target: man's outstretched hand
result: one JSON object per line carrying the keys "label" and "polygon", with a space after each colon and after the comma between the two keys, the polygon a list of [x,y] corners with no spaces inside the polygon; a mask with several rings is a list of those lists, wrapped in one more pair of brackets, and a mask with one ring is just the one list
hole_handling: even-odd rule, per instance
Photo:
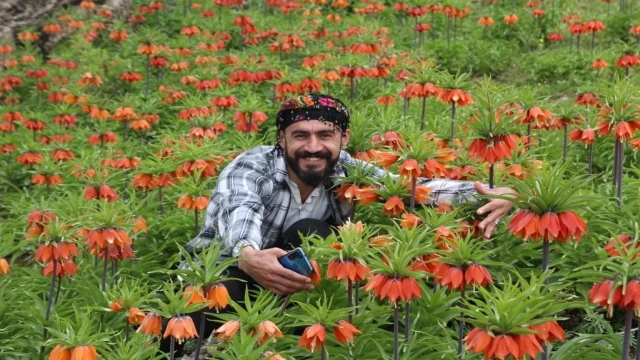
{"label": "man's outstretched hand", "polygon": [[[477,215],[487,215],[485,219],[483,219],[479,225],[480,229],[484,230],[484,238],[488,240],[495,231],[498,223],[507,215],[514,205],[511,201],[504,199],[489,199],[488,202],[477,210]],[[505,187],[500,187],[491,189],[485,188],[481,182],[475,182],[474,185],[476,192],[481,195],[490,195],[517,196],[517,193],[513,189]]]}
{"label": "man's outstretched hand", "polygon": [[284,250],[279,248],[274,248],[262,250],[257,250],[252,247],[248,246],[243,248],[239,258],[238,265],[239,269],[245,272],[261,286],[272,291],[277,295],[283,296],[299,292],[305,290],[311,290],[314,288],[309,277],[304,276],[285,268],[279,263],[278,259],[288,253]]}

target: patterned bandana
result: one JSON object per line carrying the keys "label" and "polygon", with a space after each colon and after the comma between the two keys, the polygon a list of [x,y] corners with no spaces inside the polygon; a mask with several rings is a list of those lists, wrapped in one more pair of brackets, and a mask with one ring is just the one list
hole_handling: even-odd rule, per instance
{"label": "patterned bandana", "polygon": [[328,95],[318,94],[307,94],[309,95],[299,96],[288,100],[282,103],[276,117],[276,124],[278,132],[285,129],[293,123],[304,120],[318,120],[334,124],[341,129],[342,132],[346,131],[349,127],[350,118],[349,113],[345,105],[338,99]]}

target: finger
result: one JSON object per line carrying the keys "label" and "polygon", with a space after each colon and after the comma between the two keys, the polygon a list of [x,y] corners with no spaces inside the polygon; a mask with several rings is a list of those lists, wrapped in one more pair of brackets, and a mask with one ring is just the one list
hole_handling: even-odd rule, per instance
{"label": "finger", "polygon": [[474,188],[477,193],[481,195],[486,195],[490,193],[490,189],[484,187],[483,183],[482,183],[478,181],[474,182]]}
{"label": "finger", "polygon": [[488,225],[485,231],[484,236],[485,239],[489,239],[491,236],[495,231],[497,227],[498,226],[494,223],[492,223]]}
{"label": "finger", "polygon": [[294,292],[306,290],[312,290],[314,286],[310,283],[295,281],[289,278],[285,277],[277,276],[279,277],[274,278],[274,282],[276,283],[285,289],[285,291],[294,290]]}
{"label": "finger", "polygon": [[477,214],[480,215],[494,211],[497,205],[494,201],[489,200],[489,202],[481,207],[477,209]]}
{"label": "finger", "polygon": [[491,225],[496,225],[493,223],[502,219],[503,215],[501,211],[491,211],[488,216],[480,222],[479,227],[482,229],[484,229]]}
{"label": "finger", "polygon": [[273,255],[278,258],[279,258],[286,255],[287,253],[288,252],[280,248],[274,247],[276,248],[272,248],[264,250],[262,250],[266,253],[269,253]]}

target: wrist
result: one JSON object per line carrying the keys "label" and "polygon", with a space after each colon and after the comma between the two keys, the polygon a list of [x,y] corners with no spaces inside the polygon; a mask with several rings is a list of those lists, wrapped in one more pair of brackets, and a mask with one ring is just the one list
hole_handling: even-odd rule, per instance
{"label": "wrist", "polygon": [[258,251],[251,246],[249,245],[242,247],[238,256],[238,261],[237,265],[239,269],[244,271],[244,265],[246,262],[248,257],[252,254]]}

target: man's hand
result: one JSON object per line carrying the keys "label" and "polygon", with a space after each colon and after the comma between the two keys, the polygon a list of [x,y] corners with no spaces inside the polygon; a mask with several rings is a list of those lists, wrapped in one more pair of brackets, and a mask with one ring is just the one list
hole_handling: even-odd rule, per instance
{"label": "man's hand", "polygon": [[243,248],[239,258],[238,267],[256,281],[260,285],[265,288],[270,290],[276,294],[282,296],[291,294],[306,290],[311,290],[314,288],[309,278],[285,268],[279,263],[278,258],[287,254],[287,252],[279,248],[274,248],[262,250],[256,250],[252,247],[248,246]]}
{"label": "man's hand", "polygon": [[[489,199],[487,204],[484,205],[477,210],[477,214],[482,215],[487,214],[486,218],[478,225],[480,229],[484,230],[484,238],[488,240],[494,232],[501,220],[507,215],[514,205],[511,201],[503,199]],[[512,188],[502,187],[490,189],[485,188],[480,182],[475,182],[474,185],[476,192],[481,195],[492,195],[517,196],[517,194]]]}

